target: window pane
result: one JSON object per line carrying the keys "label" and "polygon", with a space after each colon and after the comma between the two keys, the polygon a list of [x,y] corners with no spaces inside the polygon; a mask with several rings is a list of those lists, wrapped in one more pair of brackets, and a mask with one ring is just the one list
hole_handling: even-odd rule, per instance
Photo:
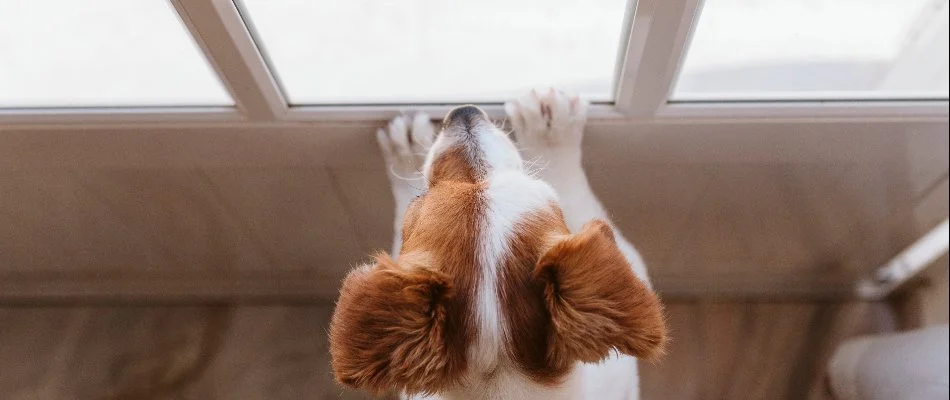
{"label": "window pane", "polygon": [[948,0],[706,0],[673,95],[673,100],[702,100],[706,99],[757,100],[948,98]]}
{"label": "window pane", "polygon": [[1,0],[0,5],[0,107],[53,107],[229,105],[233,103],[172,7],[166,0]]}
{"label": "window pane", "polygon": [[245,19],[253,24],[257,39],[291,102],[297,104],[485,102],[502,101],[536,87],[556,86],[577,91],[595,100],[611,100],[614,76],[622,36],[626,0],[491,0],[469,1],[419,0],[386,1],[382,0],[243,0]]}

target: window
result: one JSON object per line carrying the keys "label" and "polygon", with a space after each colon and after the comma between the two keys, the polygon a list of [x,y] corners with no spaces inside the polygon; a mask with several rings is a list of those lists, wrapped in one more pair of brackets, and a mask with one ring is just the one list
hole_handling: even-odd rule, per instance
{"label": "window", "polygon": [[673,92],[673,100],[815,100],[880,99],[932,99],[948,97],[948,1],[940,0],[706,0]]}
{"label": "window", "polygon": [[616,67],[624,35],[624,15],[627,8],[626,0],[492,0],[457,2],[434,0],[382,1],[242,0],[244,17],[258,35],[256,39],[291,104],[355,104],[499,102],[538,86],[556,86],[577,91],[596,101],[612,101]]}
{"label": "window", "polygon": [[0,108],[128,106],[183,106],[196,105],[229,106],[233,102],[185,28],[180,22],[174,8],[164,0],[104,0],[86,1],[64,0],[2,0],[0,4]]}
{"label": "window", "polygon": [[380,121],[411,109],[439,115],[458,103],[478,103],[493,117],[504,117],[503,102],[535,88],[555,87],[574,92],[593,102],[592,120],[658,120],[756,118],[856,118],[947,119],[950,77],[950,0],[485,0],[479,1],[391,0],[0,0],[0,129],[15,125],[67,125],[73,123],[293,123],[319,121]]}

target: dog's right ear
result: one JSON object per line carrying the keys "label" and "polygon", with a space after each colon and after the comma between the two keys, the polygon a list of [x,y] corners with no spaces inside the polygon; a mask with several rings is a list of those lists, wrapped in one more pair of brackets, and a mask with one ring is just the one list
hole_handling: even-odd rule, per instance
{"label": "dog's right ear", "polygon": [[590,363],[599,362],[614,351],[644,359],[654,359],[662,354],[666,340],[666,329],[662,306],[657,296],[634,273],[630,265],[617,246],[611,229],[604,221],[593,221],[582,228],[581,232],[563,238],[546,251],[536,265],[534,275],[543,284],[543,296],[552,322],[548,340],[548,361],[553,365],[569,365],[576,360]]}
{"label": "dog's right ear", "polygon": [[330,326],[329,336],[332,367],[336,380],[344,385],[378,394],[389,391],[401,391],[409,394],[434,393],[456,380],[462,373],[464,358],[460,359],[450,344],[452,322],[446,308],[453,295],[451,283],[445,275],[429,267],[423,258],[403,253],[398,266],[388,255],[379,254],[374,265],[367,265],[351,271],[344,280]]}

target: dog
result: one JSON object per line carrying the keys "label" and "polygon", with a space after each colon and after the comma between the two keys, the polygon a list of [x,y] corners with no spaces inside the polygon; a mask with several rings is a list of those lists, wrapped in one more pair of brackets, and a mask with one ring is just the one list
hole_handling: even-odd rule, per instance
{"label": "dog", "polygon": [[[581,146],[588,102],[554,89],[532,93],[504,105],[519,147],[480,108],[470,105],[455,108],[446,115],[438,134],[426,114],[396,118],[376,135],[386,163],[396,205],[395,236],[391,255],[378,252],[371,261],[350,271],[344,280],[329,329],[332,370],[338,383],[377,394],[398,392],[403,399],[639,399],[638,359],[654,360],[662,355],[668,338],[662,303],[653,291],[641,256],[608,219],[607,213],[590,188],[581,163]],[[411,179],[421,170],[420,181]]]}

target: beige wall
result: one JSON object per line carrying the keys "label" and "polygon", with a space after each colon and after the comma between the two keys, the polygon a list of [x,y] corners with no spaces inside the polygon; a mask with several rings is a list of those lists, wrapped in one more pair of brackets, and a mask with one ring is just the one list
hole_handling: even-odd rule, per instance
{"label": "beige wall", "polygon": [[[85,129],[0,130],[0,297],[27,299],[36,296],[52,299],[77,296],[186,298],[281,297],[332,299],[344,272],[371,250],[390,247],[393,205],[373,135],[375,124],[332,125],[145,127],[92,127]],[[591,182],[618,224],[643,252],[659,289],[669,296],[715,295],[837,297],[849,295],[853,280],[885,262],[920,234],[912,219],[921,192],[947,171],[947,123],[667,123],[635,124],[592,120],[585,143],[585,163]]]}

